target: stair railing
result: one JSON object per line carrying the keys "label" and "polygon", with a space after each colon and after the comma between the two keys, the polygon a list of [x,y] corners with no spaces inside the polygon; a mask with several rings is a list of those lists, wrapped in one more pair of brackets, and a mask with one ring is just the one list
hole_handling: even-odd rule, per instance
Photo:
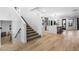
{"label": "stair railing", "polygon": [[21,27],[16,34],[15,37],[16,38],[17,37],[21,30]]}
{"label": "stair railing", "polygon": [[21,17],[26,24],[28,24],[22,15]]}
{"label": "stair railing", "polygon": [[[18,13],[15,8],[15,6],[13,9],[16,13],[19,18],[20,18],[20,22],[22,22],[26,24],[26,23],[23,19]],[[22,27],[19,27],[14,37],[17,38],[18,35],[22,29],[20,28]]]}

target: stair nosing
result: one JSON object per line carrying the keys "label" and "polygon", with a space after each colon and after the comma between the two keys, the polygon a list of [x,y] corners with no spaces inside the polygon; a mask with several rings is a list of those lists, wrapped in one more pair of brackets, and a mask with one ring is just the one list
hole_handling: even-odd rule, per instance
{"label": "stair nosing", "polygon": [[38,35],[34,36],[36,37],[31,36],[33,37],[28,37],[27,40],[30,40],[35,39],[42,36]]}
{"label": "stair nosing", "polygon": [[34,36],[34,35],[38,35],[38,33],[31,33],[33,34],[28,34],[27,37]]}

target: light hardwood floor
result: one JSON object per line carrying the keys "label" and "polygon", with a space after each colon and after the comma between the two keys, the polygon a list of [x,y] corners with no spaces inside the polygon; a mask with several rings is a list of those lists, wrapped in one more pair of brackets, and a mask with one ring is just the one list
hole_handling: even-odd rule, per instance
{"label": "light hardwood floor", "polygon": [[60,35],[54,34],[50,34],[52,33],[45,32],[43,37],[36,39],[33,40],[24,45],[22,44],[14,45],[10,43],[6,44],[4,44],[4,45],[0,50],[5,50],[12,51],[10,50],[19,51],[79,51],[79,31],[73,30],[75,31],[64,31],[63,34],[58,34]]}
{"label": "light hardwood floor", "polygon": [[45,32],[43,37],[41,38],[28,43],[24,49],[22,50],[28,50],[32,51],[30,50],[35,51],[74,51],[79,50],[79,31],[64,31],[63,34],[59,35],[55,34],[51,34],[47,32]]}

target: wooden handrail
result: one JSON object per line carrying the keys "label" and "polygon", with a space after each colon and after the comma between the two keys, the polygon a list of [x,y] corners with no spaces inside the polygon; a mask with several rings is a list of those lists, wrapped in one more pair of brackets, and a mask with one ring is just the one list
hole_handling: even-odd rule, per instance
{"label": "wooden handrail", "polygon": [[[26,20],[22,17],[24,16],[21,16],[17,13],[22,20],[27,24]],[[21,27],[16,34],[15,37],[16,38],[18,34],[21,30]],[[15,11],[17,11],[18,7],[14,7]]]}
{"label": "wooden handrail", "polygon": [[16,34],[15,37],[15,39],[21,30],[21,27]]}
{"label": "wooden handrail", "polygon": [[14,7],[14,9],[19,17],[27,24],[26,20],[22,17],[24,16],[20,16],[17,11],[18,7]]}
{"label": "wooden handrail", "polygon": [[21,16],[21,17],[26,24],[27,24],[26,20],[22,17],[24,16]]}

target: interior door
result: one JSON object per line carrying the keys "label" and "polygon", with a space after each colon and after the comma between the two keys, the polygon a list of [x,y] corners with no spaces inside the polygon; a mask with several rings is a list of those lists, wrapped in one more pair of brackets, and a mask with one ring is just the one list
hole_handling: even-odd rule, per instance
{"label": "interior door", "polygon": [[66,19],[62,19],[62,29],[65,30],[66,30]]}
{"label": "interior door", "polygon": [[77,18],[77,30],[79,30],[79,18]]}

